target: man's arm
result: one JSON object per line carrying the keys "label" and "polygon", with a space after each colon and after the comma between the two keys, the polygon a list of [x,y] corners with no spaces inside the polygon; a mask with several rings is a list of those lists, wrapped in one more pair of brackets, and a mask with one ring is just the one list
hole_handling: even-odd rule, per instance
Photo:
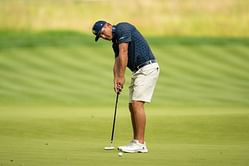
{"label": "man's arm", "polygon": [[125,81],[125,71],[127,66],[128,60],[128,43],[123,43],[119,44],[119,55],[115,58],[114,69],[113,67],[114,79],[114,88],[116,92],[121,91],[124,85]]}

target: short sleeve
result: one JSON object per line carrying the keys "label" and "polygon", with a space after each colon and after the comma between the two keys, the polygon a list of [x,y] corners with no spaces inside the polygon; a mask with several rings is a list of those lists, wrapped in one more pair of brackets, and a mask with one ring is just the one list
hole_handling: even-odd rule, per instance
{"label": "short sleeve", "polygon": [[117,41],[119,43],[127,43],[131,42],[131,32],[128,30],[124,30],[126,31],[119,31]]}
{"label": "short sleeve", "polygon": [[119,52],[119,50],[117,44],[113,44],[112,47],[116,58],[118,56]]}

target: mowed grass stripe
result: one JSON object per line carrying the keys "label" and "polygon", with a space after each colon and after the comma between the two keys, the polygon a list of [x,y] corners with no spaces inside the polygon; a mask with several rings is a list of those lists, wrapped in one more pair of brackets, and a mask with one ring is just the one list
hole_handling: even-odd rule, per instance
{"label": "mowed grass stripe", "polygon": [[[6,71],[5,72],[1,71],[1,73],[2,77],[6,76],[9,80],[10,84],[9,84],[10,86],[13,81],[14,83],[14,80],[18,80],[19,84],[14,84],[13,89],[15,89],[17,85],[19,89],[23,89],[23,88],[27,90],[26,87],[30,88],[34,87],[34,86],[40,90],[45,88],[46,91],[46,89],[50,90],[49,87],[49,86],[44,85],[49,83],[42,81],[44,80],[40,80],[40,77],[33,76],[28,73],[25,72],[27,71],[31,71],[31,72],[32,74],[32,70],[30,70],[30,68],[25,65],[23,66],[22,62],[20,62],[20,59],[18,59],[18,64],[12,63],[17,61],[11,61],[13,62],[11,63],[6,63],[5,61],[5,65],[8,65],[9,68],[16,68],[17,70],[16,72],[12,72]],[[20,51],[19,52],[20,54]],[[37,92],[37,89],[36,90]]]}
{"label": "mowed grass stripe", "polygon": [[[236,51],[236,44],[235,46],[233,45],[228,45],[224,46],[223,50],[219,50],[221,51],[225,51],[229,57],[230,62],[233,67],[245,72],[249,70],[248,61],[249,63],[249,53],[246,54],[248,55],[245,55],[241,52]],[[249,47],[247,47],[247,50],[249,50]]]}
{"label": "mowed grass stripe", "polygon": [[[222,87],[225,88],[239,88],[239,86],[233,85],[237,83],[237,80],[235,79],[231,79],[231,75],[232,77],[236,77],[241,74],[246,77],[247,75],[245,71],[241,69],[238,69],[234,71],[234,69],[229,66],[231,65],[226,66],[222,66],[222,69],[220,69],[220,65],[212,59],[207,57],[212,53],[208,52],[205,53],[204,56],[200,56],[204,53],[198,51],[198,48],[194,48],[195,52],[194,55],[196,55],[196,59],[195,64],[200,64],[200,68],[197,68],[197,72],[198,71],[202,74],[203,73],[209,73],[204,71],[210,71],[209,76],[209,77],[214,84],[221,83]],[[224,54],[220,55],[228,59],[231,57],[233,57],[234,56],[227,53],[226,52],[224,48]],[[213,50],[213,47],[209,47],[209,49],[207,48],[205,49],[209,50]],[[245,80],[245,85],[247,81],[248,82],[246,78],[242,79]],[[204,69],[203,71],[199,71],[199,70]],[[194,54],[192,53],[190,52],[190,54]],[[187,52],[187,51],[188,50],[184,51]],[[198,77],[201,78],[201,76]],[[209,80],[204,80],[207,81]]]}
{"label": "mowed grass stripe", "polygon": [[[216,47],[211,46],[201,47],[204,49],[202,53],[200,52],[196,52],[198,48],[198,47],[184,46],[170,50],[173,51],[174,58],[178,58],[176,62],[182,62],[182,64],[178,67],[180,67],[186,63],[188,68],[187,69],[193,72],[194,73],[199,71],[200,70],[205,70],[199,73],[204,74],[210,72],[213,76],[217,76],[214,72],[220,73],[221,71],[223,75],[226,76],[225,74],[228,73],[234,74],[235,72],[235,75],[239,74],[243,76],[248,76],[247,72],[243,70],[240,70],[236,68],[231,68],[231,65],[228,63],[232,62],[228,60],[232,55],[229,55],[223,48],[222,50],[222,54],[220,53]],[[217,49],[217,53],[212,50]],[[205,64],[206,68],[203,68]],[[182,69],[184,70],[187,68]],[[206,55],[204,56],[201,55]],[[209,61],[208,63],[206,62]]]}
{"label": "mowed grass stripe", "polygon": [[[236,56],[227,51],[225,48],[217,47],[212,47],[212,49],[208,49],[206,46],[206,52],[207,51],[209,56],[212,56],[212,60],[217,60],[217,64],[219,62],[221,67],[225,67],[223,68],[227,70],[223,71],[226,72],[228,74],[233,74],[233,76],[239,76],[243,78],[248,78],[248,72],[245,70],[244,69],[245,67],[243,66],[248,66],[247,63],[249,61],[242,61],[239,66],[238,64],[236,65],[234,61],[234,58],[238,59],[240,58],[236,58]],[[203,48],[204,49],[205,51],[205,48]]]}
{"label": "mowed grass stripe", "polygon": [[[221,99],[223,99],[225,95],[225,99],[230,100],[237,101],[238,98],[236,98],[228,94],[238,93],[236,94],[244,97],[246,93],[244,89],[237,86],[226,84],[228,78],[225,79],[218,75],[216,79],[207,79],[212,76],[217,74],[212,71],[207,72],[206,68],[209,68],[209,63],[205,64],[206,61],[202,59],[202,56],[200,56],[196,48],[192,48],[187,46],[177,47],[173,46],[173,48],[167,47],[161,50],[164,57],[160,56],[160,62],[165,63],[161,70],[165,66],[166,75],[164,79],[160,81],[169,85],[167,91],[170,94],[177,94],[190,97],[190,98],[196,94],[196,98],[200,98],[203,97],[213,99],[211,96],[215,94],[217,90],[223,93],[215,96]],[[245,97],[242,101],[248,103]],[[208,66],[205,68],[203,65],[203,63]],[[208,57],[208,52],[204,56]],[[207,94],[210,93],[210,97],[209,98]],[[160,53],[159,48],[157,51]],[[163,93],[160,94],[163,96]],[[212,49],[212,47],[208,46]],[[184,49],[180,51],[180,49]],[[226,70],[226,68],[223,69]]]}
{"label": "mowed grass stripe", "polygon": [[[246,92],[244,93],[234,93],[234,95],[231,91],[221,92],[221,90],[214,89],[212,90],[206,90],[206,91],[202,89],[200,90],[196,90],[192,87],[186,89],[176,85],[172,86],[168,85],[164,85],[168,87],[168,88],[163,89],[158,87],[159,90],[156,91],[155,96],[156,96],[153,100],[158,104],[168,103],[172,104],[173,103],[183,104],[184,103],[188,105],[191,104],[195,105],[196,104],[204,104],[213,105],[213,104],[224,105],[222,104],[229,105],[240,104],[245,105],[249,104],[248,100],[248,96]],[[162,93],[161,90],[165,90]]]}
{"label": "mowed grass stripe", "polygon": [[[113,98],[114,94],[112,89],[113,83],[112,68],[114,60],[114,56],[110,45],[101,46],[100,45],[85,45],[51,46],[43,46],[23,47],[8,49],[3,49],[0,54],[0,76],[4,80],[0,87],[1,99],[6,101],[12,97],[16,101],[30,101],[34,103],[44,102],[53,103],[53,102],[60,103],[83,104],[94,103],[94,101],[101,103],[113,104]],[[246,50],[248,50],[244,44],[240,48],[238,44],[228,49],[228,45],[220,45],[204,44],[200,45],[186,44],[160,44],[151,46],[158,59],[161,69],[161,74],[156,89],[153,100],[157,104],[163,105],[167,104],[186,105],[204,104],[209,105],[226,105],[233,104],[244,105],[249,104],[247,100],[249,94],[246,55]],[[131,74],[127,69],[125,89],[121,96],[127,98],[128,92],[129,78]],[[241,53],[239,57],[233,55],[235,51]],[[235,66],[236,70],[231,69],[230,66]],[[230,51],[234,47],[234,51]]]}
{"label": "mowed grass stripe", "polygon": [[[228,49],[228,46],[224,46],[221,48],[217,48],[221,51],[218,51],[216,46],[215,48],[206,46],[200,46],[195,49],[200,55],[204,54],[203,59],[204,63],[211,64],[213,65],[222,67],[225,72],[229,71],[230,72],[233,74],[234,73],[244,76],[245,78],[249,78],[248,74],[247,69],[249,69],[248,65],[249,59],[245,59],[241,58],[245,55],[241,54],[235,54],[229,50],[235,50],[236,50],[236,46],[234,49],[230,47],[229,48],[231,49]],[[220,59],[218,62],[215,58],[215,57],[219,57]],[[217,53],[214,51],[212,50],[217,50]],[[248,49],[249,51],[249,46]],[[226,61],[231,61],[229,62]]]}
{"label": "mowed grass stripe", "polygon": [[[219,78],[221,79],[219,80],[224,82],[224,85],[228,85],[231,84],[235,87],[244,89],[245,87],[249,87],[248,81],[249,83],[249,77],[248,70],[245,70],[245,67],[246,69],[248,65],[247,65],[249,61],[245,61],[241,62],[241,67],[235,67],[227,66],[227,69],[224,68],[224,72],[220,72]],[[212,55],[216,54],[212,51],[212,54],[206,47],[203,51],[203,47],[200,47],[200,49],[197,48],[197,51],[200,51],[200,54],[205,53],[208,55]],[[226,56],[224,54],[224,59],[229,59],[231,56],[233,60],[235,55],[229,52],[230,54],[227,53]],[[212,63],[213,59],[211,57],[208,59],[204,59],[205,62],[209,62],[209,64],[214,63],[216,63],[218,66],[219,64],[218,62],[214,62]],[[226,50],[226,48],[223,49]],[[221,54],[220,56],[222,56]]]}
{"label": "mowed grass stripe", "polygon": [[107,47],[98,47],[101,45],[97,44],[95,46],[89,47],[84,45],[82,46],[71,46],[70,49],[73,53],[74,52],[78,53],[81,58],[82,56],[82,59],[83,63],[85,59],[93,61],[91,62],[96,62],[97,66],[96,66],[97,68],[99,64],[101,67],[108,68],[113,65],[114,59],[114,54],[111,48],[111,45]]}
{"label": "mowed grass stripe", "polygon": [[[53,73],[54,66],[53,68],[46,66],[41,65],[41,59],[36,59],[37,56],[30,55],[27,51],[21,52],[24,50],[20,50],[17,52],[12,53],[14,54],[18,54],[15,61],[14,58],[8,59],[9,60],[5,61],[5,65],[8,65],[8,68],[12,68],[17,70],[14,72],[10,71],[8,72],[12,72],[15,76],[15,74],[18,74],[19,78],[21,77],[25,77],[22,79],[27,79],[35,82],[40,81],[46,83],[46,82],[49,84],[49,81],[54,82],[49,85],[52,87],[54,87],[53,84],[54,83],[55,84],[62,83],[57,80],[58,78],[58,73]],[[66,81],[65,77],[61,76],[61,81]],[[44,64],[48,65],[51,62],[45,61]],[[35,63],[38,62],[39,62],[39,64]]]}
{"label": "mowed grass stripe", "polygon": [[[31,55],[27,52],[18,52],[19,55],[22,54],[22,59],[18,59],[18,61],[22,61],[30,66],[34,66],[33,68],[40,66],[34,73],[33,70],[27,70],[32,77],[37,77],[35,76],[41,77],[40,73],[42,73],[45,69],[45,73],[42,75],[46,77],[50,75],[50,77],[44,79],[51,79],[52,82],[56,83],[58,77],[61,78],[58,83],[61,83],[61,85],[65,84],[67,88],[67,86],[72,86],[72,88],[78,87],[82,87],[81,81],[82,82],[83,82],[87,81],[91,83],[94,82],[94,81],[93,77],[88,77],[88,75],[86,75],[81,71],[85,71],[83,67],[82,70],[79,65],[71,65],[71,63],[63,60],[63,61],[60,60],[60,56],[68,56],[67,54],[63,55],[64,50],[53,50],[52,52],[48,52],[44,53],[41,49],[33,51],[31,52],[36,54],[32,55]],[[61,55],[59,56],[52,56],[56,54]]]}
{"label": "mowed grass stripe", "polygon": [[80,59],[75,59],[75,61],[78,60],[79,63],[77,64],[73,61],[73,64],[72,63],[71,64],[72,60],[69,60],[69,58],[66,58],[73,55],[66,54],[65,51],[67,52],[67,49],[57,49],[49,48],[44,50],[42,49],[39,50],[40,54],[41,52],[43,53],[43,57],[44,59],[48,59],[55,67],[56,70],[64,75],[67,74],[69,78],[67,79],[71,79],[70,78],[78,80],[78,83],[83,82],[89,82],[89,84],[94,83],[95,83],[98,78],[95,74],[94,72],[96,72],[99,70],[93,70],[93,67],[94,63],[92,63],[87,59],[82,60]]}
{"label": "mowed grass stripe", "polygon": [[[78,98],[82,99],[87,97],[98,98],[102,98],[102,94],[106,94],[104,89],[101,84],[107,85],[105,81],[98,81],[100,78],[95,76],[97,75],[89,73],[93,70],[89,70],[89,72],[85,72],[84,68],[81,68],[82,72],[76,72],[69,67],[65,67],[69,61],[60,61],[59,59],[64,56],[69,56],[67,55],[63,55],[64,49],[56,49],[48,53],[43,54],[44,47],[40,49],[28,50],[19,49],[13,52],[9,51],[7,52],[13,55],[8,58],[4,62],[8,69],[15,69],[15,71],[11,71],[6,70],[4,71],[6,75],[11,77],[19,83],[17,84],[8,84],[8,89],[5,85],[1,88],[11,90],[16,90],[16,86],[26,92],[31,94],[48,95],[54,94],[53,98],[57,95],[65,101],[70,100],[70,97],[77,101]],[[107,82],[110,91],[112,86],[112,82],[110,78],[110,86]],[[13,82],[13,79],[4,78],[10,82]],[[86,60],[84,64],[89,64]],[[58,66],[58,62],[63,63],[59,65]],[[99,97],[95,95],[100,93]],[[80,65],[74,66],[76,67],[80,67]],[[22,92],[21,96],[25,95]],[[57,57],[52,55],[59,55]],[[69,64],[73,62],[70,60]],[[79,79],[81,75],[82,79]],[[20,93],[18,90],[16,93]],[[42,90],[42,93],[38,92]]]}
{"label": "mowed grass stripe", "polygon": [[[86,81],[90,82],[96,80],[92,77],[89,77],[89,75],[85,75],[84,72],[90,72],[81,64],[75,64],[75,62],[69,61],[67,57],[72,55],[66,54],[63,52],[67,49],[55,49],[51,47],[52,48],[42,49],[42,48],[38,50],[39,52],[43,54],[43,58],[49,60],[52,65],[54,65],[54,70],[58,72],[60,74],[68,76],[68,79],[76,80],[79,81],[74,83],[76,84],[82,81]],[[87,78],[87,79],[84,78],[88,77]],[[66,79],[65,77],[64,79]]]}
{"label": "mowed grass stripe", "polygon": [[[60,86],[51,86],[49,83],[38,80],[30,79],[26,79],[26,78],[19,75],[20,74],[8,73],[3,73],[1,70],[1,75],[6,81],[2,81],[6,83],[7,84],[2,84],[0,85],[4,88],[7,88],[8,86],[8,90],[15,90],[28,92],[41,93],[56,93],[54,94],[61,93],[66,93],[70,94],[71,93],[75,95],[80,94],[80,92],[76,90],[71,89],[67,89]],[[18,81],[19,84],[15,83],[15,80]]]}
{"label": "mowed grass stripe", "polygon": [[[8,73],[0,71],[1,78],[2,77],[5,81],[1,81],[1,90],[2,98],[5,94],[9,94],[11,91],[13,96],[15,94],[14,98],[20,98],[20,100],[27,98],[30,100],[34,100],[43,98],[46,99],[54,101],[61,101],[66,102],[70,100],[75,101],[77,101],[77,97],[82,97],[82,94],[85,94],[84,93],[80,93],[80,91],[69,89],[63,88],[59,86],[57,86],[51,87],[48,83],[35,79],[29,79],[14,73]],[[88,95],[84,96],[85,97]]]}
{"label": "mowed grass stripe", "polygon": [[249,44],[245,44],[247,43],[243,44],[237,44],[229,45],[225,45],[226,49],[230,51],[228,52],[235,52],[235,55],[243,59],[248,61],[249,59],[249,54],[248,50],[249,48]]}
{"label": "mowed grass stripe", "polygon": [[[101,98],[104,95],[112,95],[112,87],[113,86],[112,79],[112,67],[100,67],[102,66],[97,64],[101,64],[101,61],[98,61],[95,56],[92,61],[91,58],[85,58],[82,60],[82,64],[80,64],[82,69],[81,71],[76,71],[75,76],[80,78],[80,80],[79,81],[75,80],[84,90],[85,88],[84,93],[86,93],[90,96]],[[46,56],[53,55],[51,61],[56,60],[56,62],[60,64],[62,66],[61,68],[68,63],[68,62],[57,60],[61,58],[60,57],[56,57],[60,55],[60,53],[56,54],[57,50],[50,49],[46,51]],[[78,52],[78,54],[82,54],[83,56],[86,56],[87,48],[83,47],[82,47],[82,51],[81,48]],[[70,69],[66,70],[68,71],[63,71],[63,73],[67,73]],[[106,92],[107,90],[111,91],[111,92],[107,93]],[[62,55],[64,51],[60,50]],[[96,93],[97,94],[99,95],[97,97]],[[105,80],[107,81],[102,81]]]}
{"label": "mowed grass stripe", "polygon": [[[11,102],[11,104],[16,104],[12,101],[19,103],[20,102],[25,104],[25,102],[33,102],[45,99],[49,101],[50,100],[54,102],[64,102],[70,100],[70,97],[65,100],[64,99],[65,94],[62,93],[58,91],[56,92],[55,90],[51,91],[47,90],[42,90],[45,88],[37,88],[33,87],[33,88],[25,86],[17,86],[17,84],[12,82],[13,81],[9,81],[5,82],[2,82],[1,87],[2,88],[6,89],[4,90],[1,89],[1,99],[5,101],[6,102]],[[10,99],[10,101],[6,101],[5,99]]]}
{"label": "mowed grass stripe", "polygon": [[[171,52],[168,57],[164,59],[169,61],[173,63],[168,63],[167,70],[171,70],[171,66],[176,68],[172,70],[178,69],[177,70],[189,71],[189,73],[187,73],[187,77],[191,79],[191,77],[196,77],[196,79],[199,79],[204,78],[205,82],[208,81],[205,77],[207,77],[211,79],[215,79],[213,81],[214,83],[218,82],[215,80],[219,80],[219,82],[223,82],[222,81],[226,82],[227,81],[223,79],[229,79],[231,78],[227,76],[223,76],[226,74],[220,74],[219,70],[220,65],[218,64],[210,58],[208,58],[208,53],[203,54],[203,52],[199,52],[198,50],[199,48],[192,49],[195,50],[194,52],[190,50],[185,49],[183,54],[181,53],[175,52],[171,50]],[[225,71],[230,69],[228,68],[230,67],[224,67],[221,69]],[[245,71],[239,70],[242,71],[247,76]],[[231,80],[235,82],[237,81],[235,80]],[[212,48],[213,47],[209,48],[212,49]]]}

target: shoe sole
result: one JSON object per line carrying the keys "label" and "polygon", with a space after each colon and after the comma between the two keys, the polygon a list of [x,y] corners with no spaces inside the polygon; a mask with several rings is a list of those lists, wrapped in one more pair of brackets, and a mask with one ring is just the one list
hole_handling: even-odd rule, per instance
{"label": "shoe sole", "polygon": [[149,151],[145,149],[141,150],[138,150],[134,151],[124,150],[120,148],[118,148],[119,151],[127,153],[146,153]]}

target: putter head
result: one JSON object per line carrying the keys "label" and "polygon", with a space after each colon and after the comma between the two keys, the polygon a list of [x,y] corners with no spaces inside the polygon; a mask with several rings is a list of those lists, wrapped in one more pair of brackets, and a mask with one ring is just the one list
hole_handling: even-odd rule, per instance
{"label": "putter head", "polygon": [[114,150],[115,148],[115,147],[111,145],[112,146],[108,146],[104,147],[104,150]]}

